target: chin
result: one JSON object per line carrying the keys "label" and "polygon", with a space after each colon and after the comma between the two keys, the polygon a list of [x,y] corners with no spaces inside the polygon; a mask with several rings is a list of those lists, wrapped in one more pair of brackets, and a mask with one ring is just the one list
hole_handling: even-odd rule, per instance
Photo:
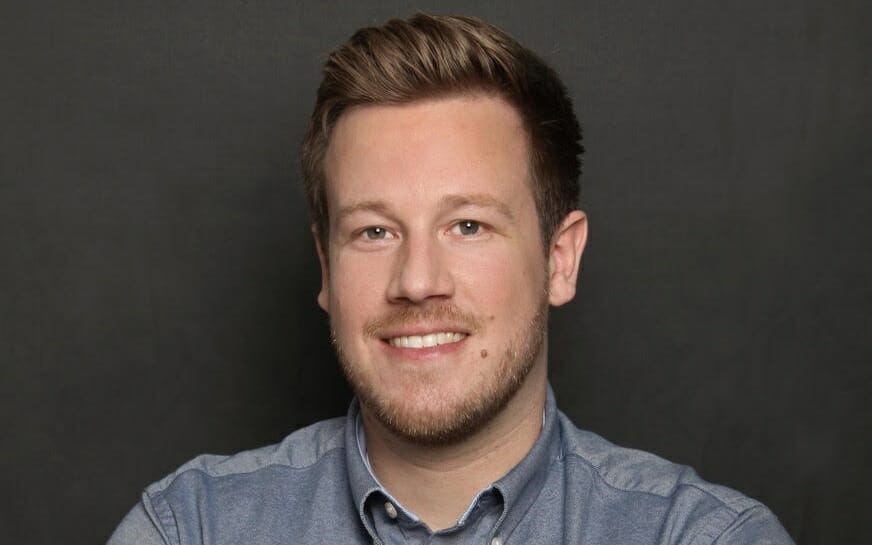
{"label": "chin", "polygon": [[506,357],[497,370],[490,370],[499,380],[483,376],[467,377],[455,384],[435,380],[431,377],[422,377],[395,384],[388,384],[362,376],[352,367],[343,362],[343,369],[364,410],[395,435],[409,442],[425,446],[444,446],[459,443],[482,429],[500,413],[523,385],[536,359],[523,360],[523,365],[509,365],[519,363],[516,358]]}
{"label": "chin", "polygon": [[458,443],[476,433],[495,417],[509,400],[502,400],[496,404],[468,403],[440,404],[436,407],[410,406],[406,403],[389,404],[367,403],[361,397],[361,401],[369,412],[379,420],[383,425],[400,438],[419,445],[442,446]]}

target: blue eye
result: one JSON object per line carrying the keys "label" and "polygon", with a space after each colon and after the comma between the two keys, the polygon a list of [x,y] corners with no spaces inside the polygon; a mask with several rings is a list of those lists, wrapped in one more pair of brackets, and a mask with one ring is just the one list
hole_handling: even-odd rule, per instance
{"label": "blue eye", "polygon": [[387,234],[387,230],[382,227],[376,226],[365,229],[363,233],[367,239],[372,240],[380,240],[385,238]]}
{"label": "blue eye", "polygon": [[480,229],[480,225],[478,222],[470,220],[463,220],[457,224],[460,234],[467,236],[477,234]]}

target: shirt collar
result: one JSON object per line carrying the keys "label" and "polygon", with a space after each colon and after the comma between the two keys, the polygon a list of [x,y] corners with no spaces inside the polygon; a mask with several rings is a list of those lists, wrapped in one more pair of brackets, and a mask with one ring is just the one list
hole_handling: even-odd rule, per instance
{"label": "shirt collar", "polygon": [[[557,408],[552,389],[549,384],[547,390],[542,431],[531,449],[523,459],[502,478],[480,491],[470,506],[487,490],[496,489],[502,497],[505,507],[497,525],[504,532],[510,532],[539,495],[552,463],[560,457],[561,447]],[[366,455],[365,435],[360,420],[360,407],[356,397],[352,402],[348,412],[345,430],[346,461],[353,500],[366,527],[374,535],[374,531],[366,513],[365,506],[370,495],[376,492],[383,494],[412,520],[417,520],[416,516],[403,508],[378,481],[371,470]]]}

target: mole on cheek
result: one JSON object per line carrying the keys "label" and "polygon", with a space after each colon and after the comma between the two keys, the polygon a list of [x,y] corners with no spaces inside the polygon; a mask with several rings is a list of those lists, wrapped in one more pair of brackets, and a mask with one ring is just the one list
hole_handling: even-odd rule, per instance
{"label": "mole on cheek", "polygon": [[485,358],[488,356],[488,352],[486,349],[482,349],[480,353],[481,357],[481,358]]}

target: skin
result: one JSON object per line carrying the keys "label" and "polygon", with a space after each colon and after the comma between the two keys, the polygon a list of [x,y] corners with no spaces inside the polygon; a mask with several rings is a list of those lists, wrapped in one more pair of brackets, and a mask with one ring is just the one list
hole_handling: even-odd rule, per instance
{"label": "skin", "polygon": [[[526,455],[540,433],[547,381],[545,325],[548,304],[559,305],[572,299],[587,231],[586,217],[578,210],[567,215],[553,238],[545,260],[529,173],[527,134],[515,109],[497,96],[467,95],[417,101],[403,105],[368,105],[345,112],[334,129],[325,160],[330,230],[327,249],[317,245],[323,274],[318,303],[330,314],[335,343],[348,376],[359,395],[371,466],[382,485],[433,529],[452,527],[479,490],[503,476]],[[462,340],[427,348],[394,347],[389,340],[438,332],[461,334]]]}

